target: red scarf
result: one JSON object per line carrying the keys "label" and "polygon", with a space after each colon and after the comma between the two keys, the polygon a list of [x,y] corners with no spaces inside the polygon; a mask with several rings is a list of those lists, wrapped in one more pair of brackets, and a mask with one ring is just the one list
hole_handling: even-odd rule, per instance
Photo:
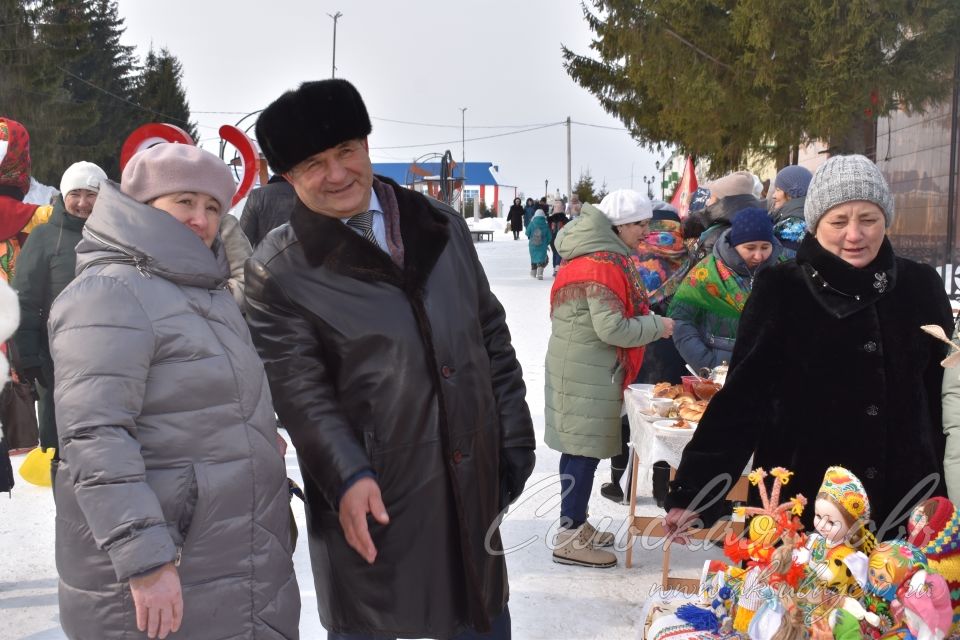
{"label": "red scarf", "polygon": [[[562,266],[554,280],[551,292],[551,317],[557,306],[574,299],[593,297],[613,306],[626,318],[649,315],[649,305],[641,277],[633,262],[626,256],[610,252],[597,252],[575,258]],[[634,381],[643,361],[644,347],[617,348],[618,361],[625,371],[623,382],[624,389]]]}
{"label": "red scarf", "polygon": [[0,195],[0,241],[7,240],[13,238],[29,223],[37,209],[39,205],[24,203],[7,196]]}

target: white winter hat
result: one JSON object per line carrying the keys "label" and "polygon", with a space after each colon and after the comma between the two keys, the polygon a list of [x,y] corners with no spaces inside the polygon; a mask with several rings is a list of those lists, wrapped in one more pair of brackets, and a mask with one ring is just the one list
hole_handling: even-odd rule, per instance
{"label": "white winter hat", "polygon": [[78,189],[85,189],[98,193],[101,181],[107,180],[106,174],[100,167],[93,163],[84,161],[80,161],[71,165],[63,174],[60,185],[60,192],[64,197],[71,191]]}
{"label": "white winter hat", "polygon": [[615,226],[638,222],[651,219],[653,214],[652,205],[647,197],[636,191],[626,189],[614,190],[604,197],[597,208],[601,210],[611,223]]}

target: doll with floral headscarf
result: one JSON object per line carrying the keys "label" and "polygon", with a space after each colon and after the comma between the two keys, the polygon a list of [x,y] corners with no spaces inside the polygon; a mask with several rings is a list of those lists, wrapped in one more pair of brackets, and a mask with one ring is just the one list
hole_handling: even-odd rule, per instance
{"label": "doll with floral headscarf", "polygon": [[41,206],[25,203],[24,198],[30,187],[31,163],[28,132],[19,122],[0,116],[0,278],[7,282],[12,280],[17,256],[26,236],[35,225],[46,223],[52,212],[52,207],[48,205]]}
{"label": "doll with floral headscarf", "polygon": [[808,579],[842,594],[858,595],[866,578],[867,554],[875,545],[875,540],[864,525],[870,520],[870,504],[862,483],[855,475],[842,467],[834,466],[827,469],[814,504],[814,525],[816,532],[809,535],[806,548],[797,554],[796,560],[806,563]]}

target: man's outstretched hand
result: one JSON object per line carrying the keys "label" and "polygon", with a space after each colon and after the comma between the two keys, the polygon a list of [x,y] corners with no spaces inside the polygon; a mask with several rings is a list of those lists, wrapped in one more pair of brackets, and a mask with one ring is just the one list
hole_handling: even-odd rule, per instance
{"label": "man's outstretched hand", "polygon": [[389,522],[389,518],[381,497],[381,492],[377,483],[373,478],[365,477],[357,481],[345,492],[340,501],[339,508],[339,520],[348,544],[370,564],[374,562],[377,554],[377,550],[371,538],[367,521],[367,514],[371,514],[374,519],[381,524],[386,526]]}

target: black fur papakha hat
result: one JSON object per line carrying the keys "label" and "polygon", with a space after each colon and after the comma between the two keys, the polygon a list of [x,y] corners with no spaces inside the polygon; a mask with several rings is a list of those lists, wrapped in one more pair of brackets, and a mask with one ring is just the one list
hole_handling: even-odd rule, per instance
{"label": "black fur papakha hat", "polygon": [[302,83],[298,89],[286,92],[268,106],[259,116],[255,129],[258,142],[271,168],[277,173],[286,173],[303,160],[348,140],[366,138],[372,131],[371,122],[360,94],[352,84],[341,78]]}

